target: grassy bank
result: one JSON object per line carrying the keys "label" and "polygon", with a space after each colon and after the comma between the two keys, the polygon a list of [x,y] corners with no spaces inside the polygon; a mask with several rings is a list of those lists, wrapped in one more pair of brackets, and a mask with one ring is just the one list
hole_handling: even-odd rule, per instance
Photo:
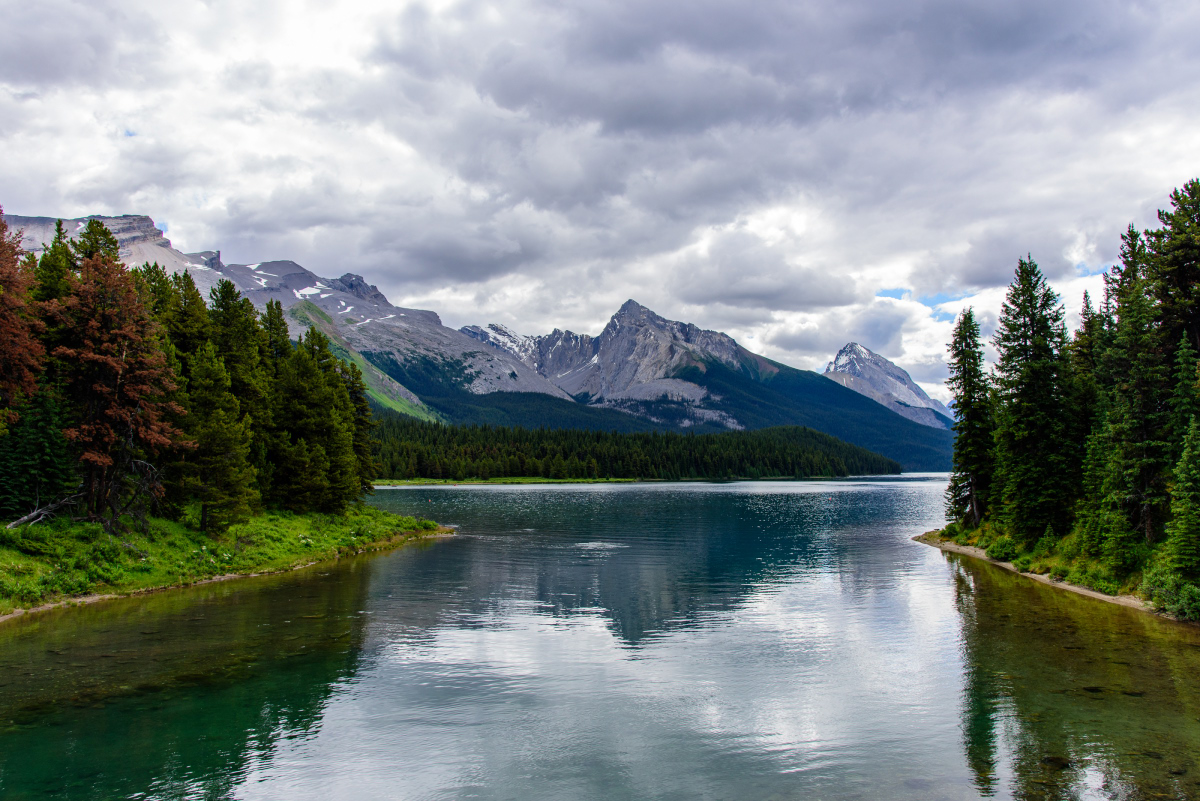
{"label": "grassy bank", "polygon": [[1029,550],[1025,550],[991,523],[986,521],[978,528],[968,530],[956,524],[925,535],[931,544],[941,541],[978,549],[997,562],[1011,563],[1018,572],[1040,575],[1112,596],[1138,594],[1143,574],[1138,572],[1120,578],[1096,560],[1090,559],[1082,553],[1073,534],[1061,539],[1045,538]]}
{"label": "grassy bank", "polygon": [[386,548],[440,531],[434,522],[391,514],[368,506],[355,506],[343,516],[267,512],[216,537],[204,534],[177,522],[152,517],[146,531],[119,536],[108,535],[99,525],[59,521],[13,530],[0,529],[0,615],[64,600],[100,594],[124,594],[190,584],[220,576],[241,575],[281,571],[351,553]]}

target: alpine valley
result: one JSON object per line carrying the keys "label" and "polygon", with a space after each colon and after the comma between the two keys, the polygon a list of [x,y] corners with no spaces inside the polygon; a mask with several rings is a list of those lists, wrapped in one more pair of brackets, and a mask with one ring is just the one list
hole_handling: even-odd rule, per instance
{"label": "alpine valley", "polygon": [[[823,375],[782,364],[746,350],[728,335],[665,319],[632,300],[625,302],[598,336],[559,330],[540,336],[521,336],[498,324],[451,329],[434,312],[397,307],[363,277],[348,273],[336,279],[322,278],[290,260],[225,265],[218,250],[187,254],[176,250],[148,216],[97,217],[117,238],[126,264],[157,263],[172,273],[187,270],[203,294],[225,278],[261,309],[272,299],[284,305],[293,337],[314,326],[330,337],[340,357],[354,361],[364,373],[372,400],[380,406],[415,418],[455,423],[625,431],[666,430],[709,432],[788,425],[804,425],[897,460],[908,471],[949,471],[953,441],[950,411],[929,397],[897,366],[857,344],[846,345]],[[5,215],[10,228],[24,231],[23,248],[35,254],[54,237],[55,218]],[[90,217],[65,221],[68,234],[82,230]]]}

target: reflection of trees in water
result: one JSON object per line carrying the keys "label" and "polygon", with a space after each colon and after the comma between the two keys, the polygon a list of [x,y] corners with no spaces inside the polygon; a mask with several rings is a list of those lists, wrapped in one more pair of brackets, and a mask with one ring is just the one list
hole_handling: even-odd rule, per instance
{"label": "reflection of trees in water", "polygon": [[337,565],[337,576],[315,581],[312,575],[296,575],[152,596],[66,612],[0,633],[0,720],[0,796],[6,798],[109,798],[144,793],[151,797],[225,797],[250,764],[272,752],[279,740],[314,733],[334,686],[355,674],[366,616],[358,614],[365,597],[367,572],[362,565]]}
{"label": "reflection of trees in water", "polygon": [[1200,632],[1132,610],[1091,601],[967,559],[949,557],[956,563],[956,599],[962,622],[966,674],[962,710],[964,751],[981,795],[1003,792],[999,774],[1012,773],[1012,795],[1024,799],[1072,799],[1082,797],[1200,799],[1200,708],[1196,704],[1200,680]]}
{"label": "reflection of trees in water", "polygon": [[[745,496],[695,493],[610,495],[579,495],[571,505],[555,508],[548,502],[539,520],[545,528],[530,536],[466,536],[424,553],[419,562],[401,558],[378,566],[390,573],[379,587],[422,585],[419,607],[456,615],[456,626],[487,625],[506,618],[505,602],[537,600],[539,613],[566,617],[584,610],[602,610],[614,634],[631,646],[664,631],[690,626],[708,614],[738,609],[757,588],[802,568],[827,569],[841,558],[837,545],[816,535],[870,515],[844,499],[831,504],[824,495]],[[487,529],[489,508],[483,502],[470,510],[485,523],[455,517],[469,533]],[[416,610],[395,609],[387,613],[404,618],[408,627],[435,623]]]}

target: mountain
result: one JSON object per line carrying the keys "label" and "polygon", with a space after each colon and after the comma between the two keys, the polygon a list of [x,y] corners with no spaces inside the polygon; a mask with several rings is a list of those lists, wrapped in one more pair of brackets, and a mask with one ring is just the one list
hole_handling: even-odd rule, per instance
{"label": "mountain", "polygon": [[[157,263],[171,272],[188,271],[204,296],[220,279],[228,279],[261,310],[269,300],[279,300],[286,311],[293,336],[298,336],[308,327],[316,326],[329,336],[344,358],[352,358],[364,372],[373,401],[385,407],[428,420],[447,417],[391,374],[396,361],[431,367],[462,395],[484,395],[501,391],[548,395],[570,411],[576,404],[562,391],[516,359],[506,357],[445,326],[435,312],[393,306],[381,292],[358,275],[348,273],[337,279],[322,278],[292,261],[273,261],[250,264],[224,264],[218,250],[187,254],[179,252],[147,216],[127,215],[118,217],[96,217],[112,231],[120,245],[120,257],[128,264]],[[55,218],[4,215],[11,230],[23,230],[22,248],[36,254],[54,237]],[[68,234],[74,238],[91,217],[63,221]]]}
{"label": "mountain", "polygon": [[665,319],[631,299],[616,312],[599,336],[593,336],[558,330],[539,336],[522,336],[499,324],[465,327],[460,331],[524,363],[577,400],[589,406],[621,410],[663,425],[703,431],[803,424],[898,460],[909,470],[949,470],[952,434],[908,420],[869,398],[820,375],[787,366],[748,351],[728,335]]}
{"label": "mountain", "polygon": [[[226,265],[219,251],[180,253],[146,215],[98,217],[117,237],[125,263],[157,262],[172,272],[188,271],[204,294],[221,279],[229,280],[261,310],[272,299],[284,305],[293,337],[314,326],[329,336],[338,354],[360,365],[374,403],[415,417],[460,423],[621,431],[662,430],[715,431],[789,425],[807,426],[896,459],[908,470],[949,470],[952,442],[950,433],[918,424],[827,378],[780,364],[746,350],[728,335],[664,318],[632,300],[623,305],[597,337],[558,330],[544,336],[524,337],[498,325],[451,330],[434,312],[395,306],[363,277],[349,272],[336,279],[320,277],[291,260]],[[34,253],[53,238],[55,218],[5,215],[12,229],[24,229],[23,247]],[[69,234],[77,234],[90,218],[64,221]]]}
{"label": "mountain", "polygon": [[949,429],[955,420],[952,412],[940,402],[931,398],[914,382],[906,371],[885,358],[852,341],[842,348],[825,369],[825,376],[881,404],[912,421],[935,428]]}

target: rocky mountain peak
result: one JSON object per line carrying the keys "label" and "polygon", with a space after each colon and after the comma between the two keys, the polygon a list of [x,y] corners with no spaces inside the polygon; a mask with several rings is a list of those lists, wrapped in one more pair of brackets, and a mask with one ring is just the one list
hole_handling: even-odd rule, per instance
{"label": "rocky mountain peak", "polygon": [[345,273],[341,278],[330,281],[330,287],[342,291],[369,302],[391,305],[385,295],[374,285],[369,285],[362,276],[349,273]]}
{"label": "rocky mountain peak", "polygon": [[876,401],[915,422],[938,428],[949,428],[954,419],[952,413],[940,402],[931,398],[914,382],[906,371],[887,359],[855,342],[850,342],[841,349],[825,369],[825,376]]}

